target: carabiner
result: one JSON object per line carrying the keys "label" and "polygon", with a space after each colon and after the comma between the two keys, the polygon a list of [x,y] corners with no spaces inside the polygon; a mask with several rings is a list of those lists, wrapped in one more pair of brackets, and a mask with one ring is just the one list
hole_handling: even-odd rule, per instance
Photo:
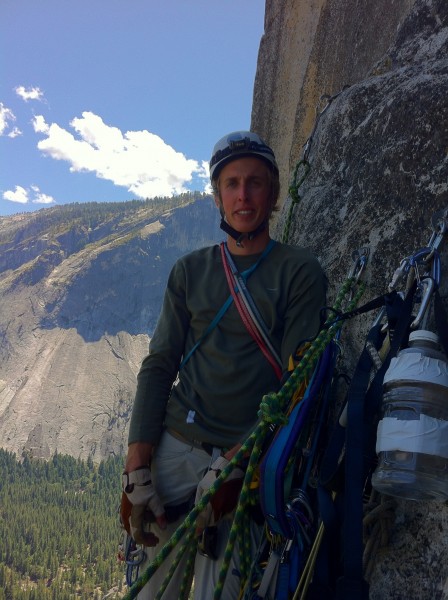
{"label": "carabiner", "polygon": [[419,287],[424,289],[422,294],[422,298],[418,312],[414,320],[410,325],[410,329],[414,330],[418,328],[427,310],[433,293],[436,287],[436,283],[434,279],[428,276],[422,279]]}
{"label": "carabiner", "polygon": [[362,247],[352,253],[352,259],[354,263],[349,273],[349,278],[353,278],[355,283],[358,282],[367,264],[370,251],[368,247]]}

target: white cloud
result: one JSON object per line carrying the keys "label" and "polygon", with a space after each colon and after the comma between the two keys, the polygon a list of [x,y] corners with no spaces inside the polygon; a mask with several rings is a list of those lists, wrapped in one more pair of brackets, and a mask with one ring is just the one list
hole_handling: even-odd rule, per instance
{"label": "white cloud", "polygon": [[105,124],[101,118],[91,112],[83,112],[81,118],[74,118],[70,124],[77,137],[55,123],[48,125],[42,115],[36,116],[33,123],[35,132],[45,134],[46,138],[38,142],[38,148],[45,154],[55,159],[68,161],[71,172],[93,172],[99,178],[111,181],[116,185],[127,188],[129,192],[140,198],[159,196],[169,196],[187,191],[185,186],[194,176],[205,177],[206,167],[176,151],[158,136],[146,130],[122,132],[117,128]]}
{"label": "white cloud", "polygon": [[202,161],[201,166],[198,172],[198,177],[204,181],[204,190],[203,190],[205,193],[212,194],[212,187],[210,181],[210,175],[209,162],[207,161]]}
{"label": "white cloud", "polygon": [[22,133],[17,127],[13,127],[9,132],[8,130],[13,122],[17,119],[11,109],[7,108],[4,104],[0,102],[0,136],[5,135],[12,138],[16,137]]}
{"label": "white cloud", "polygon": [[34,87],[26,88],[23,86],[19,86],[15,88],[16,94],[22,98],[26,103],[30,100],[43,100],[43,93],[39,87]]}
{"label": "white cloud", "polygon": [[38,204],[51,204],[55,203],[55,199],[51,196],[39,192],[32,200],[33,203]]}
{"label": "white cloud", "polygon": [[53,197],[46,194],[42,193],[38,187],[32,184],[31,188],[35,194],[33,199],[31,201],[36,204],[50,204],[55,203],[55,201]]}
{"label": "white cloud", "polygon": [[36,115],[32,121],[33,127],[36,133],[43,133],[47,134],[49,130],[49,126],[47,125],[43,116],[41,115]]}
{"label": "white cloud", "polygon": [[29,200],[28,195],[28,191],[24,188],[20,186],[16,185],[15,187],[15,191],[8,190],[3,193],[3,198],[10,201],[23,204],[27,204]]}
{"label": "white cloud", "polygon": [[14,127],[7,135],[8,137],[13,138],[17,137],[21,135],[22,135],[22,131],[16,127]]}
{"label": "white cloud", "polygon": [[39,188],[34,185],[29,189],[16,185],[14,191],[10,190],[3,192],[3,199],[22,204],[27,204],[30,202],[37,204],[50,204],[55,203],[54,198],[41,192]]}

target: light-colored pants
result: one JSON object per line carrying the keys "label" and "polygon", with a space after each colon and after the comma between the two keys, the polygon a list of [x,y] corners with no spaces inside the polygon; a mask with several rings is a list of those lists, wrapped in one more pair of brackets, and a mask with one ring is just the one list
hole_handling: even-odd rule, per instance
{"label": "light-colored pants", "polygon": [[[151,467],[154,485],[164,505],[177,505],[186,501],[195,493],[197,486],[209,467],[211,459],[208,453],[181,441],[165,431],[157,448]],[[218,560],[212,560],[197,554],[195,562],[194,581],[194,600],[211,600],[219,577],[219,573],[231,523],[225,520],[219,524],[218,547]],[[138,596],[138,600],[153,600],[158,592],[169,569],[171,561],[176,555],[177,548],[174,548],[169,556],[157,570]],[[185,515],[177,521],[168,525],[167,529],[163,531],[155,524],[151,525],[151,529],[160,540],[156,547],[144,549],[147,553],[147,561],[141,565],[140,574],[145,570],[184,519]],[[236,550],[230,565],[221,600],[234,600],[238,598],[240,586],[238,554]],[[185,570],[185,562],[182,558],[163,596],[163,600],[178,600],[180,587]],[[260,530],[254,523],[252,534],[252,545],[258,543]]]}

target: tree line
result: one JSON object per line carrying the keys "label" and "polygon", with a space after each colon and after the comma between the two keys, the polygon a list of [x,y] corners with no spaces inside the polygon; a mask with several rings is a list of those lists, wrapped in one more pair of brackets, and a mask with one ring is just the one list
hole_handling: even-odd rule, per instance
{"label": "tree line", "polygon": [[37,460],[25,455],[21,461],[13,454],[0,448],[0,600],[61,600],[88,599],[99,600],[109,592],[108,599],[121,598],[125,589],[123,563],[118,560],[118,546],[122,541],[123,533],[119,523],[119,509],[123,457],[112,457],[96,465],[90,460],[84,461],[65,455],[56,454],[49,461]]}
{"label": "tree line", "polygon": [[158,215],[187,203],[207,198],[207,194],[200,192],[187,192],[173,197],[159,197],[143,200],[133,200],[118,202],[98,202],[74,203],[44,208],[32,213],[22,213],[26,218],[22,220],[6,217],[0,220],[0,245],[17,242],[30,237],[37,237],[45,232],[53,236],[74,226],[84,226],[92,229],[111,219],[121,219],[143,210],[151,214]]}

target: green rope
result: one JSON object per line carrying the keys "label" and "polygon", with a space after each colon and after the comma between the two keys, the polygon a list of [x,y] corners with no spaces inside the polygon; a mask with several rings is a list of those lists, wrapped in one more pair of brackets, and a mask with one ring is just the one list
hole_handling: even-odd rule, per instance
{"label": "green rope", "polygon": [[[301,198],[298,191],[303,182],[307,177],[311,167],[307,160],[303,159],[296,164],[293,175],[291,184],[288,191],[291,198],[291,201],[282,238],[282,243],[288,243],[290,230],[293,218],[294,208],[299,202]],[[302,165],[304,168],[304,173],[298,182],[296,183],[298,171]]]}
{"label": "green rope", "polygon": [[193,528],[189,534],[191,540],[188,546],[187,551],[188,552],[185,570],[181,585],[180,592],[180,600],[188,600],[194,576],[194,568],[197,549],[197,540],[194,535],[195,532]]}
{"label": "green rope", "polygon": [[[250,485],[253,480],[256,468],[257,468],[262,451],[264,441],[270,430],[267,421],[260,421],[255,430],[256,436],[252,451],[250,456],[243,483],[229,535],[228,541],[226,546],[217,584],[215,588],[213,599],[219,600],[221,597],[225,581],[233,554],[233,550],[240,525],[247,514],[247,507],[250,502]],[[240,556],[244,549],[240,547]],[[250,531],[249,533],[249,545],[250,543]]]}
{"label": "green rope", "polygon": [[[170,568],[155,597],[155,600],[161,600],[161,599],[179,564],[184,554],[187,553],[188,559],[182,582],[180,593],[180,598],[184,598],[188,599],[188,596],[191,585],[194,566],[194,559],[197,547],[196,541],[194,537],[195,529],[191,529],[186,535],[184,541],[180,546],[175,558],[170,566]],[[191,557],[193,557],[193,562],[191,561]],[[186,589],[188,584],[190,586]]]}
{"label": "green rope", "polygon": [[[249,502],[250,494],[250,485],[254,476],[266,437],[271,431],[270,424],[282,425],[288,422],[284,413],[295,390],[310,376],[325,348],[342,326],[343,321],[328,318],[323,328],[307,350],[287,380],[278,392],[266,394],[262,399],[258,415],[260,419],[256,427],[215,481],[179,526],[141,576],[131,587],[122,600],[133,600],[147,583],[171,552],[180,542],[186,531],[191,530],[186,539],[191,539],[195,531],[197,517],[204,509],[212,497],[219,489],[234,468],[249,454],[250,458],[225,551],[224,558],[214,596],[214,600],[220,599],[232,555],[239,526],[243,522],[243,518]],[[356,281],[349,277],[342,287],[336,299],[333,309],[336,313],[340,310],[343,300]],[[361,282],[347,309],[352,310],[357,304],[365,287]],[[179,553],[183,553],[187,545],[186,540]],[[243,544],[239,551],[247,548]],[[164,588],[159,591],[163,594]]]}

